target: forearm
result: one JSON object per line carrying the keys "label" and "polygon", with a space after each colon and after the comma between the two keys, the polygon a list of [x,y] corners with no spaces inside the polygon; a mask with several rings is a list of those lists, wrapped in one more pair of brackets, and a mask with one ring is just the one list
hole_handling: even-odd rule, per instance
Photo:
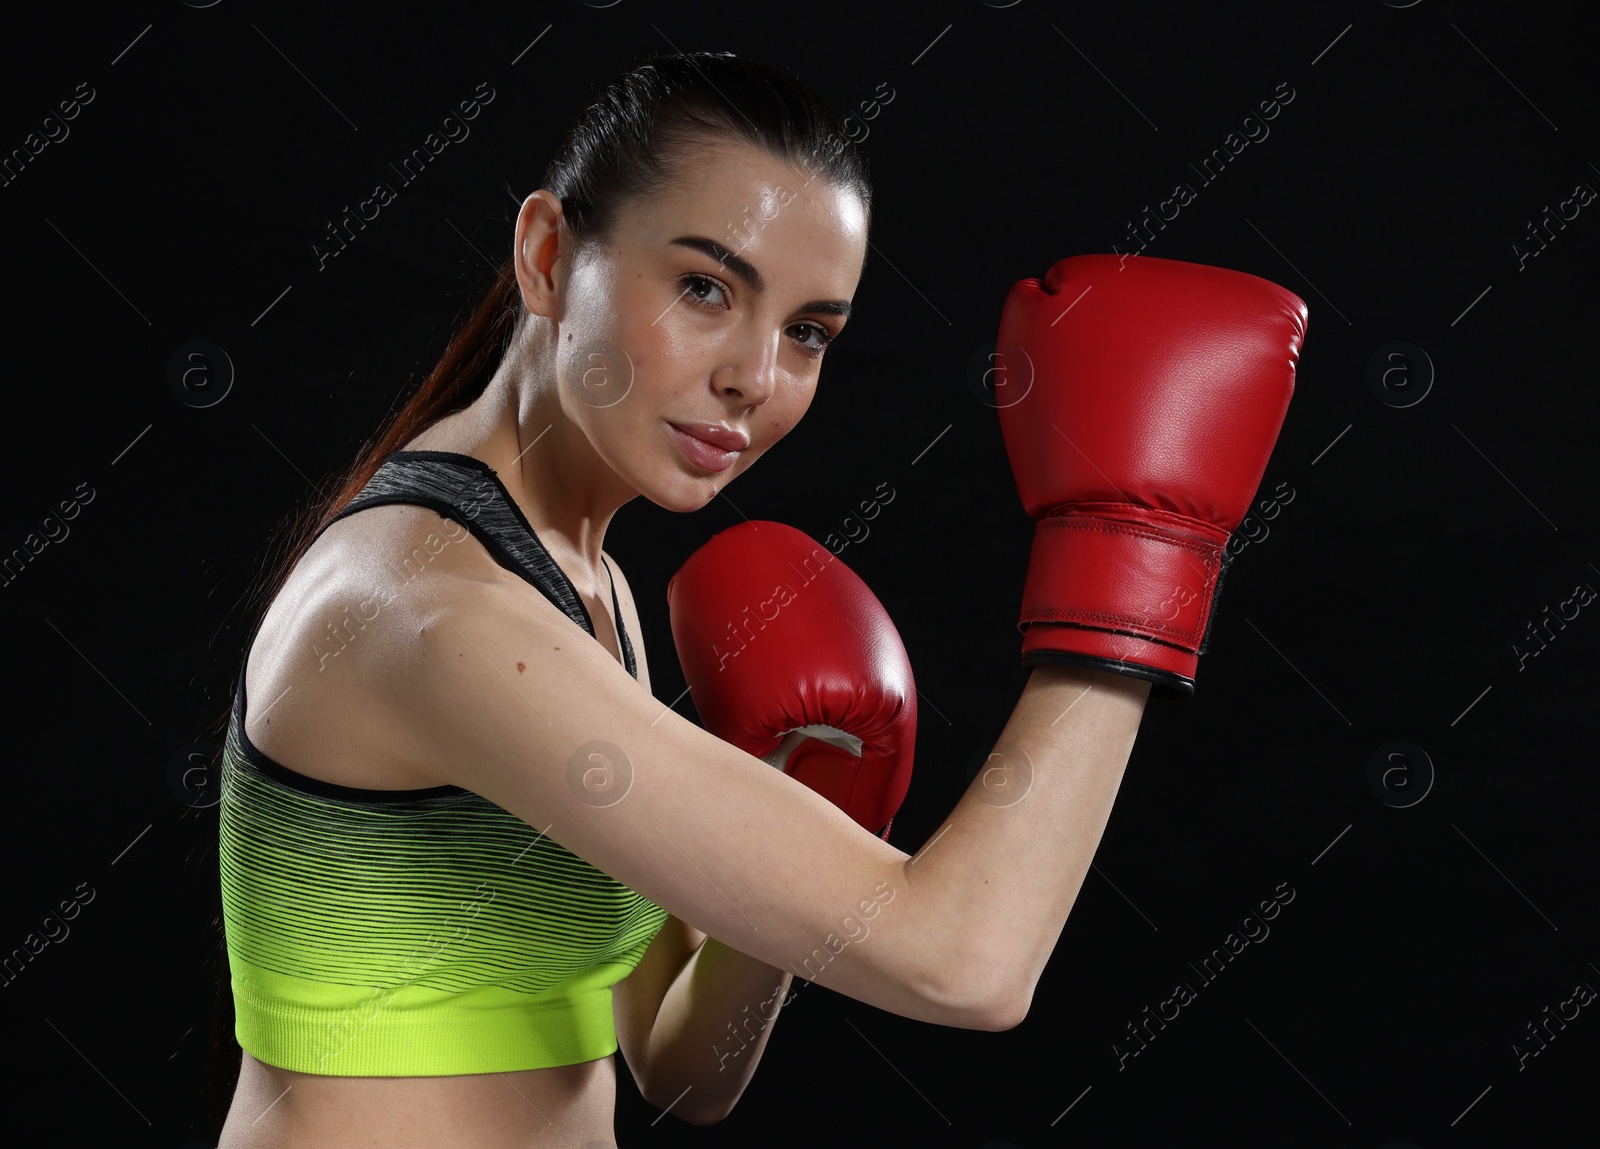
{"label": "forearm", "polygon": [[721,1120],[734,1106],[752,1077],[793,977],[711,938],[707,938],[689,959],[667,991],[650,1034],[649,1054],[651,1098],[678,1117],[700,1125]]}
{"label": "forearm", "polygon": [[903,867],[905,884],[912,897],[916,932],[924,937],[949,939],[939,956],[945,968],[929,975],[946,989],[950,1007],[976,1011],[1000,1028],[1017,1022],[1058,939],[1104,832],[1148,697],[1149,684],[1124,675],[1056,667],[1036,667],[993,752],[948,819]]}

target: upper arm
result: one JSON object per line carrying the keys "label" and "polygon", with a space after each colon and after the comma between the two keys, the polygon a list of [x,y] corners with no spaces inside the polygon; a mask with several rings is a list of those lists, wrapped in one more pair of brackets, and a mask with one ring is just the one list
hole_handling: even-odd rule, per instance
{"label": "upper arm", "polygon": [[[974,1004],[949,991],[948,934],[917,918],[904,866],[908,858],[803,784],[710,734],[659,702],[602,647],[528,584],[506,578],[439,595],[383,681],[395,715],[443,780],[467,788],[503,807],[679,919],[776,968],[805,973],[807,957],[839,992],[899,1014],[949,1022]],[[862,937],[862,917],[871,917],[872,944],[844,944],[840,937]]]}

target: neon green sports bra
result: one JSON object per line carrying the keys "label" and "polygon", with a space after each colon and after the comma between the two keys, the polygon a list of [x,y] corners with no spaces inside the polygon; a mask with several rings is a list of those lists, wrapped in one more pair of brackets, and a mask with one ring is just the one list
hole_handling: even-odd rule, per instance
{"label": "neon green sports bra", "polygon": [[[577,1063],[611,1055],[617,1048],[610,987],[631,973],[666,919],[666,912],[488,799],[454,785],[399,791],[347,788],[295,773],[263,754],[243,732],[246,701],[242,665],[221,761],[219,858],[225,933],[240,1046],[265,1063],[291,1070],[337,1076],[426,1076],[504,1072]],[[496,560],[534,585],[593,636],[588,612],[491,467],[470,456],[438,451],[399,451],[392,454],[335,520],[370,506],[397,503],[425,505],[469,528]],[[618,631],[626,669],[637,678],[634,654],[618,610]]]}

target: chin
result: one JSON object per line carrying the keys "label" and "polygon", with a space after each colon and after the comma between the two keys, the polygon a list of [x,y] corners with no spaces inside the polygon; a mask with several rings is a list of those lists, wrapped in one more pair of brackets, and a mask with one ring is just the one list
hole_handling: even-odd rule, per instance
{"label": "chin", "polygon": [[714,488],[709,480],[691,481],[692,485],[676,485],[672,490],[646,495],[650,502],[665,510],[677,513],[691,513],[702,509],[715,499],[718,493],[727,487],[727,483],[719,481]]}

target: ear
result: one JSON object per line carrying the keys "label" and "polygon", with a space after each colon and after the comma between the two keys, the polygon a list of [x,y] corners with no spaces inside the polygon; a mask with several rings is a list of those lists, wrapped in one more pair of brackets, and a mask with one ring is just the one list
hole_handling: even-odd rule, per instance
{"label": "ear", "polygon": [[[515,267],[521,294],[526,308],[534,314],[552,318],[559,318],[562,280],[570,265],[570,233],[563,225],[564,213],[559,198],[547,190],[541,189],[530,194],[520,208],[515,234]],[[564,260],[568,263],[558,272],[557,264]]]}

